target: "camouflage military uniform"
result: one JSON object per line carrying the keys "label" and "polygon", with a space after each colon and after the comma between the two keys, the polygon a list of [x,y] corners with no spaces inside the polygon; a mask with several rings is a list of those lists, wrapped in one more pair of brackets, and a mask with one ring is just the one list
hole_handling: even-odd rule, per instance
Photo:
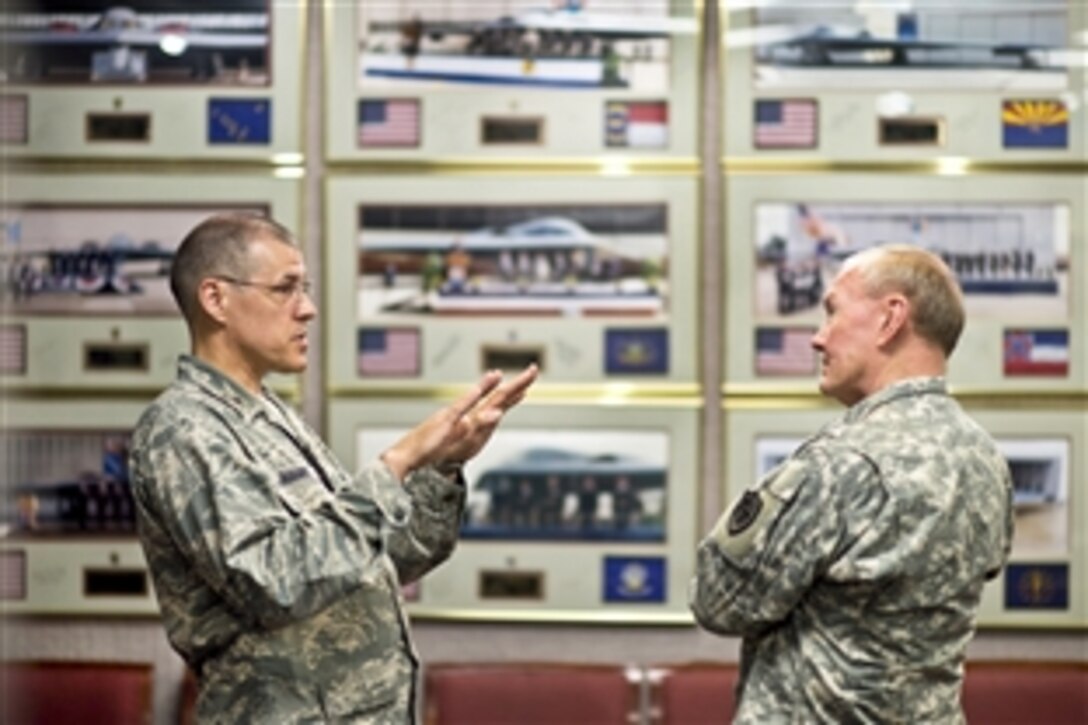
{"label": "camouflage military uniform", "polygon": [[403,487],[380,462],[350,476],[304,422],[269,391],[257,398],[200,360],[183,356],[176,381],[144,413],[133,436],[131,472],[142,540],[170,641],[200,676],[198,715],[202,723],[402,723],[414,721],[414,685],[418,666],[397,584],[413,580],[451,555],[464,503],[464,487],[428,467],[409,476]]}
{"label": "camouflage military uniform", "polygon": [[984,580],[997,574],[1007,558],[1012,536],[1012,487],[1008,468],[989,435],[962,412],[939,378],[917,378],[892,385],[849,408],[841,419],[825,427],[737,500],[699,547],[696,579],[692,582],[691,607],[699,623],[714,632],[743,636],[737,723],[955,723],[963,721],[959,698],[965,648],[972,635]]}

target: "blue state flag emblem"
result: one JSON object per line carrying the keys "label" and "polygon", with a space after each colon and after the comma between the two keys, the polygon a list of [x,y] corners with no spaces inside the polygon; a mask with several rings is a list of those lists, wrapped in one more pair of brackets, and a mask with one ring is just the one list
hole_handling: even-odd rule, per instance
{"label": "blue state flag emblem", "polygon": [[1069,608],[1069,569],[1067,564],[1014,563],[1008,565],[1005,572],[1005,608],[1010,609],[1049,609],[1064,610]]}
{"label": "blue state flag emblem", "polygon": [[258,98],[210,98],[208,106],[208,144],[242,144],[263,145],[271,142],[271,121],[272,109],[270,100]]}
{"label": "blue state flag emblem", "polygon": [[604,562],[604,600],[608,603],[661,603],[665,602],[666,580],[666,563],[663,557],[606,556]]}
{"label": "blue state flag emblem", "polygon": [[605,330],[605,374],[664,374],[668,372],[669,363],[668,344],[668,330],[664,328],[614,328]]}
{"label": "blue state flag emblem", "polygon": [[1006,100],[1003,104],[1002,117],[1004,148],[1066,148],[1068,144],[1068,127],[1069,115],[1068,108],[1061,100]]}

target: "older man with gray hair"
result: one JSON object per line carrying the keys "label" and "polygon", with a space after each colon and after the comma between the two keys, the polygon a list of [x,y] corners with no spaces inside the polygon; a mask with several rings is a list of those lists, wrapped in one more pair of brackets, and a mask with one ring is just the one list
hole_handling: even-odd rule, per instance
{"label": "older man with gray hair", "polygon": [[698,547],[697,571],[691,587],[691,608],[700,624],[713,632],[743,637],[736,723],[962,723],[960,699],[966,645],[973,635],[984,582],[998,575],[1008,558],[1012,535],[1012,488],[1009,469],[990,436],[965,414],[948,392],[943,376],[964,324],[963,302],[956,280],[937,256],[913,246],[892,245],[868,250],[848,258],[824,298],[825,321],[811,341],[821,358],[820,390],[849,408],[738,498]]}

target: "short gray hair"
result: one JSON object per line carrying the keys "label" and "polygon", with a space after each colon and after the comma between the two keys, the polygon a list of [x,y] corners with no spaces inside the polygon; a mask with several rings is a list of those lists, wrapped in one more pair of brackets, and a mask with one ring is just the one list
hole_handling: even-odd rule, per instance
{"label": "short gray hair", "polygon": [[200,308],[198,300],[199,286],[204,279],[218,275],[244,279],[250,272],[248,254],[250,244],[258,239],[270,238],[292,246],[298,246],[290,231],[272,219],[252,213],[228,213],[209,217],[192,229],[181,242],[173,260],[170,277],[170,289],[178,306],[188,323],[192,324]]}
{"label": "short gray hair", "polygon": [[873,297],[893,292],[903,294],[910,303],[912,325],[919,335],[940,347],[948,358],[955,348],[965,323],[965,314],[962,293],[957,279],[940,257],[919,247],[903,244],[891,244],[868,249],[849,258],[843,270],[855,269],[861,277],[866,293]]}

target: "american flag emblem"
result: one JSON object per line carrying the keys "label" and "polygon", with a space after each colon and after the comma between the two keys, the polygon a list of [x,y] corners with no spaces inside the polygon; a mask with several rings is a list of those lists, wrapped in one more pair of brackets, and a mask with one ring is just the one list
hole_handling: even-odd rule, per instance
{"label": "american flag emblem", "polygon": [[414,376],[419,374],[421,345],[419,329],[414,328],[360,328],[358,332],[358,371],[361,376]]}
{"label": "american flag emblem", "polygon": [[0,551],[0,600],[7,601],[26,600],[26,556],[24,551],[20,550]]}
{"label": "american flag emblem", "polygon": [[2,94],[0,98],[0,143],[16,145],[27,143],[27,131],[28,97],[24,95],[18,95]]}
{"label": "american flag emblem", "polygon": [[0,326],[0,375],[21,375],[26,373],[26,326],[22,324],[5,324]]}
{"label": "american flag emblem", "polygon": [[816,331],[812,328],[772,328],[760,327],[755,330],[756,351],[755,362],[756,375],[810,375],[816,373],[816,355],[811,345],[811,340]]}
{"label": "american flag emblem", "polygon": [[379,147],[418,146],[420,138],[420,120],[419,101],[415,99],[364,99],[359,102],[358,115],[358,143],[360,147]]}
{"label": "american flag emblem", "polygon": [[812,99],[798,99],[776,100],[763,99],[755,101],[754,114],[754,143],[757,148],[767,149],[780,148],[814,148],[817,144],[817,133],[818,113],[817,102]]}

